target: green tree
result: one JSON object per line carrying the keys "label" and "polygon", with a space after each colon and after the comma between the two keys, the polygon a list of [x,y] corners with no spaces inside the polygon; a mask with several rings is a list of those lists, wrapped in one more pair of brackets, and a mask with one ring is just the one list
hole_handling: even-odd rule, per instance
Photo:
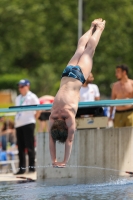
{"label": "green tree", "polygon": [[[10,88],[11,89],[15,87],[19,79],[24,78],[29,78],[31,81],[32,90],[40,96],[46,94],[50,94],[55,95],[59,86],[60,78],[62,72],[71,57],[74,53],[77,45],[78,15],[78,1],[64,0],[55,1],[51,0],[39,0],[35,2],[31,0],[24,1],[16,0],[8,1],[10,0],[0,1],[0,70],[1,76],[0,85],[0,89]],[[133,61],[132,52],[133,37],[132,39],[133,32],[132,25],[133,21],[132,17],[133,9],[133,0],[128,1],[126,0],[114,0],[102,1],[84,0],[84,10],[83,27],[84,31],[87,31],[93,19],[101,17],[106,20],[106,27],[95,53],[94,59],[93,70],[96,84],[98,84],[101,94],[109,96],[111,91],[110,84],[115,81],[115,67],[117,64],[126,63],[130,68],[130,74],[132,75],[133,70],[132,65]]]}

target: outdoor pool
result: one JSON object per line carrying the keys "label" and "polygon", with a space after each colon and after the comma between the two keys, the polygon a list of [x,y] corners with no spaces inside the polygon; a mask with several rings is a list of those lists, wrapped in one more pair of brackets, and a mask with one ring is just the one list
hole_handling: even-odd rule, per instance
{"label": "outdoor pool", "polygon": [[50,181],[45,181],[41,183],[35,182],[26,183],[18,182],[0,182],[0,200],[48,200],[46,199],[53,200],[86,200],[84,199],[93,200],[132,200],[133,198],[133,178],[128,177],[130,178],[120,178],[116,180],[111,180],[107,182],[94,184],[83,183],[83,180],[79,181],[78,180],[78,184],[73,184],[65,185],[65,179],[57,179],[55,184],[52,180]]}

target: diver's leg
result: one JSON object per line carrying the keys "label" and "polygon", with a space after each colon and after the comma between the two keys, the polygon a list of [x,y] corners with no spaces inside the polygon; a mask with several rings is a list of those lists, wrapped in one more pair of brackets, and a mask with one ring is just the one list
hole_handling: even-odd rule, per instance
{"label": "diver's leg", "polygon": [[95,26],[96,24],[99,20],[102,21],[102,19],[97,19],[93,21],[89,30],[82,36],[81,37],[78,42],[77,48],[75,53],[69,62],[68,65],[73,65],[73,66],[77,65],[77,64],[85,49],[87,44],[95,29]]}
{"label": "diver's leg", "polygon": [[90,38],[87,44],[87,46],[79,60],[78,64],[76,65],[79,65],[84,75],[85,79],[87,79],[91,71],[93,63],[93,56],[95,52],[95,50],[97,46],[100,39],[100,38],[105,26],[105,19],[104,21],[100,22],[102,21],[97,22],[96,27],[96,29],[94,33]]}

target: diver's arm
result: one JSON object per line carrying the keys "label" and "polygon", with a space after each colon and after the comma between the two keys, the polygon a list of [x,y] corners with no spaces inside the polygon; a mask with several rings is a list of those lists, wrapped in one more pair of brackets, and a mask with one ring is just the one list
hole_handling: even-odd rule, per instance
{"label": "diver's arm", "polygon": [[65,165],[67,163],[70,157],[73,143],[74,135],[74,133],[75,129],[73,129],[72,127],[68,129],[68,137],[65,143],[65,148],[64,161],[63,161]]}
{"label": "diver's arm", "polygon": [[52,163],[53,165],[56,161],[56,144],[52,137],[50,133],[49,134],[49,146],[50,152]]}

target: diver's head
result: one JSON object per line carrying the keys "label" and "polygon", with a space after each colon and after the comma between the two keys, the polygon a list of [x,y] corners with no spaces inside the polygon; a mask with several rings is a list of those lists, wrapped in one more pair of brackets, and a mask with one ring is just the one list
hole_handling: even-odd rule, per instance
{"label": "diver's head", "polygon": [[65,143],[66,140],[68,136],[68,129],[66,125],[65,120],[62,120],[58,119],[56,120],[55,120],[52,127],[51,128],[51,135],[54,141],[59,141],[61,143]]}

